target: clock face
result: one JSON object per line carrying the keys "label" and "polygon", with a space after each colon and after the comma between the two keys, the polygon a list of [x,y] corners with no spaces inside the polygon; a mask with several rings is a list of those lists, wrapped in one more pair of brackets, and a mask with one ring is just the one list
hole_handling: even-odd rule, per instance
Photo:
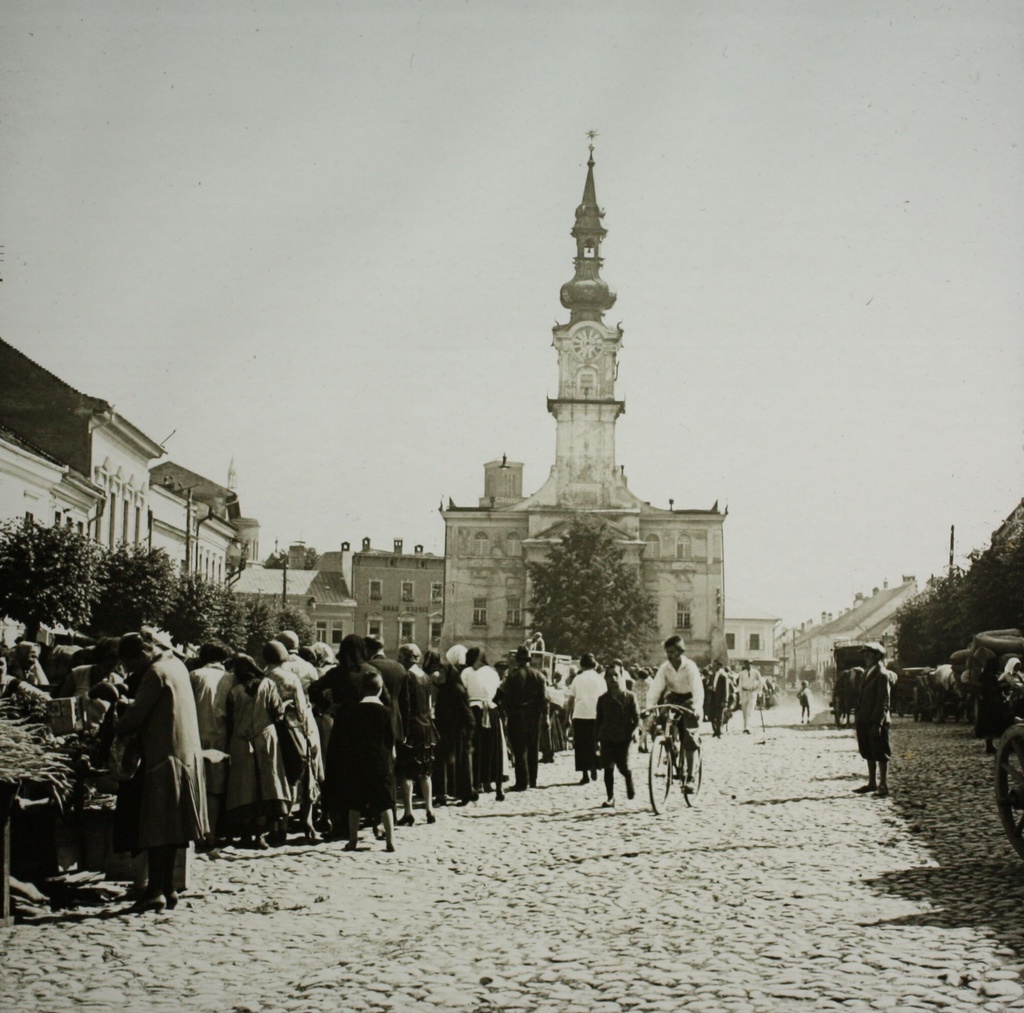
{"label": "clock face", "polygon": [[585,327],[576,332],[572,339],[572,348],[576,355],[585,360],[591,359],[598,354],[602,341],[600,333],[596,329]]}

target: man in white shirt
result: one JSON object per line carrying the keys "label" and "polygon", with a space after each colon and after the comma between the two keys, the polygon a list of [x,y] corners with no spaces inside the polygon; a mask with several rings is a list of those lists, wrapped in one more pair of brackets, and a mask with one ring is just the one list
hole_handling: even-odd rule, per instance
{"label": "man in white shirt", "polygon": [[572,716],[575,768],[581,775],[580,785],[588,784],[591,779],[597,781],[597,701],[607,690],[606,680],[596,670],[596,660],[591,652],[585,652],[580,659],[581,670],[566,691],[566,701],[573,701]]}
{"label": "man in white shirt", "polygon": [[685,656],[685,644],[681,636],[675,635],[668,638],[664,643],[667,659],[659,668],[648,689],[647,706],[653,707],[662,702],[684,707],[693,712],[692,716],[686,715],[680,720],[685,730],[682,736],[685,761],[685,789],[693,788],[693,768],[696,751],[699,746],[699,727],[700,717],[703,713],[704,691],[702,676],[696,664]]}
{"label": "man in white shirt", "polygon": [[744,734],[750,734],[749,725],[757,699],[764,686],[763,680],[759,672],[751,668],[751,662],[746,660],[739,676],[739,687],[740,701],[743,720],[743,730]]}

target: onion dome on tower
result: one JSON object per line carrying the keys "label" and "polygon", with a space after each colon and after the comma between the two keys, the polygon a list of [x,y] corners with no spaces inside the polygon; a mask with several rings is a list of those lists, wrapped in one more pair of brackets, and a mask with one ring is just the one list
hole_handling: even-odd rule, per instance
{"label": "onion dome on tower", "polygon": [[575,224],[571,232],[577,243],[574,278],[563,285],[560,292],[560,300],[563,306],[571,311],[571,322],[590,320],[602,321],[603,313],[614,305],[617,295],[600,276],[600,268],[603,262],[600,256],[600,246],[607,230],[600,224],[605,212],[597,204],[594,176],[593,144],[590,143],[587,175],[582,200],[575,213]]}

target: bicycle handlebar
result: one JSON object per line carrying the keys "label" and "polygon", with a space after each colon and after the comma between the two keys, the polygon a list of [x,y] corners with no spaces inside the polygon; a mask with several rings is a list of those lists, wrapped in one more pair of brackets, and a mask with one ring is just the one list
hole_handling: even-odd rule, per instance
{"label": "bicycle handlebar", "polygon": [[651,716],[657,711],[674,711],[687,716],[697,717],[696,712],[689,708],[676,704],[664,703],[666,704],[658,704],[641,712],[640,717],[645,718]]}

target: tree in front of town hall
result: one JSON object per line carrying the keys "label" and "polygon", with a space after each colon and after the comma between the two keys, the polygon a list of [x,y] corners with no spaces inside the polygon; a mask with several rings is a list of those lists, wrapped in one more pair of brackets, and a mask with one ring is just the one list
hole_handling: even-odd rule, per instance
{"label": "tree in front of town hall", "polygon": [[162,625],[175,597],[178,578],[174,564],[164,550],[150,550],[143,546],[122,545],[114,550],[104,553],[100,561],[98,573],[101,589],[92,611],[91,629],[95,634],[115,636],[138,630],[145,625]]}
{"label": "tree in front of town hall", "polygon": [[542,631],[547,650],[577,656],[589,650],[605,661],[615,657],[637,658],[646,655],[649,642],[656,632],[655,602],[642,586],[638,569],[625,561],[624,553],[605,524],[585,517],[575,517],[568,526],[560,543],[551,549],[546,560],[527,564],[532,588],[530,607],[533,627]]}
{"label": "tree in front of town hall", "polygon": [[288,629],[296,633],[303,645],[309,645],[315,638],[315,629],[313,623],[305,612],[294,606],[280,607],[280,599],[261,597],[249,597],[241,604],[244,634],[240,642],[244,645],[244,651],[259,660],[264,645],[282,631]]}
{"label": "tree in front of town hall", "polygon": [[241,606],[227,586],[221,583],[209,580],[196,573],[180,575],[175,585],[175,592],[163,623],[165,629],[179,645],[195,645],[218,638],[231,646],[244,640]]}
{"label": "tree in front of town hall", "polygon": [[98,572],[99,552],[94,542],[71,528],[64,526],[43,527],[30,520],[8,522],[0,526],[0,614],[25,624],[25,639],[35,640],[41,625],[75,628],[86,626],[89,622],[93,606],[100,593]]}

